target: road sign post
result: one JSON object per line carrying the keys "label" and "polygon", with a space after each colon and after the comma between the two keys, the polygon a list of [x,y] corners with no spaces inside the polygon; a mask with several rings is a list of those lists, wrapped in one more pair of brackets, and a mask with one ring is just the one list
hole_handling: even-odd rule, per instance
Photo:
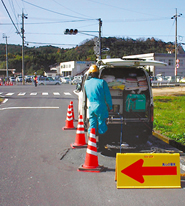
{"label": "road sign post", "polygon": [[181,188],[180,177],[180,155],[177,153],[173,154],[163,153],[125,153],[123,154],[117,153],[116,160],[116,171],[115,178],[117,181],[117,188]]}

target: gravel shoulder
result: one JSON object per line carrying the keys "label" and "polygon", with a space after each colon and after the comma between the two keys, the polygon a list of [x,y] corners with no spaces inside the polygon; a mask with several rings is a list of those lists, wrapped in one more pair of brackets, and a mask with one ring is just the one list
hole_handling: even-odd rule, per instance
{"label": "gravel shoulder", "polygon": [[176,95],[174,96],[179,95],[185,95],[185,86],[179,86],[175,87],[162,87],[152,88],[153,96],[165,96]]}

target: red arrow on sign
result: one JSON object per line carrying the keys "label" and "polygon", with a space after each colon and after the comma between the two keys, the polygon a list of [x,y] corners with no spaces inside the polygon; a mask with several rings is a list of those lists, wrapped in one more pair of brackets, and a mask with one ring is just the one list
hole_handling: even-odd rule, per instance
{"label": "red arrow on sign", "polygon": [[139,159],[139,160],[135,162],[121,171],[124,174],[137,181],[141,183],[145,183],[143,182],[145,181],[143,177],[145,175],[149,176],[160,175],[177,175],[177,167],[175,166],[161,166],[147,167],[143,167],[144,160],[143,159]]}

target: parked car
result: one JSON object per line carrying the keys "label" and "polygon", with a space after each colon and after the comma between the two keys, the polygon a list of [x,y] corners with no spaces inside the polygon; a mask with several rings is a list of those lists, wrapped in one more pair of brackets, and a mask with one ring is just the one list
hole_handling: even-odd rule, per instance
{"label": "parked car", "polygon": [[69,83],[74,85],[75,84],[81,83],[82,81],[83,75],[76,75],[78,76],[74,76],[74,78],[70,81],[69,82]]}
{"label": "parked car", "polygon": [[22,76],[17,76],[16,79],[17,82],[22,82]]}
{"label": "parked car", "polygon": [[184,77],[178,82],[182,83],[185,83],[185,77]]}
{"label": "parked car", "polygon": [[[126,59],[122,59],[114,58],[112,59],[101,59],[101,65],[99,68],[99,78],[105,80],[108,84],[112,98],[113,106],[113,112],[109,112],[109,117],[107,120],[108,130],[106,140],[108,145],[114,145],[119,146],[125,142],[131,145],[134,145],[147,142],[149,136],[152,135],[153,125],[153,109],[154,105],[153,101],[152,90],[150,83],[150,79],[148,74],[144,68],[145,65],[154,66],[162,66],[167,64],[157,61],[152,61],[133,59],[130,60]],[[84,85],[85,81],[88,81],[89,75],[88,70],[84,75],[82,83],[77,85],[78,93],[78,113],[83,115],[83,118],[85,130],[87,130],[89,126],[89,114],[88,110],[89,106],[89,102],[86,96]],[[99,139],[99,143],[101,146],[101,139]]]}
{"label": "parked car", "polygon": [[151,84],[157,84],[161,85],[162,84],[166,84],[170,83],[171,80],[168,78],[163,76],[157,77],[159,76],[152,76],[151,78],[150,76]]}
{"label": "parked car", "polygon": [[59,80],[55,80],[51,77],[39,77],[38,80],[38,85],[61,85],[61,82]]}
{"label": "parked car", "polygon": [[68,84],[71,80],[71,78],[66,76],[67,77],[61,77],[60,79],[63,84]]}
{"label": "parked car", "polygon": [[14,77],[9,77],[9,81],[11,82],[15,82],[16,80],[16,78]]}

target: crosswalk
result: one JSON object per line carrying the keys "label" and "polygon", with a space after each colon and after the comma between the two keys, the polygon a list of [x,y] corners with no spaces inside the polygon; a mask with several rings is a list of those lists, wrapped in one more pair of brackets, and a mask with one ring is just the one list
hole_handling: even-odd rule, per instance
{"label": "crosswalk", "polygon": [[67,96],[72,94],[68,92],[66,92],[62,93],[62,94],[58,92],[51,92],[53,93],[45,92],[40,92],[42,93],[34,92],[29,93],[25,92],[21,92],[17,93],[10,92],[6,93],[0,92],[0,95],[7,96],[7,97],[10,96],[27,96],[25,95],[34,96],[40,95],[45,96],[51,96],[49,95],[55,96],[65,95]]}

